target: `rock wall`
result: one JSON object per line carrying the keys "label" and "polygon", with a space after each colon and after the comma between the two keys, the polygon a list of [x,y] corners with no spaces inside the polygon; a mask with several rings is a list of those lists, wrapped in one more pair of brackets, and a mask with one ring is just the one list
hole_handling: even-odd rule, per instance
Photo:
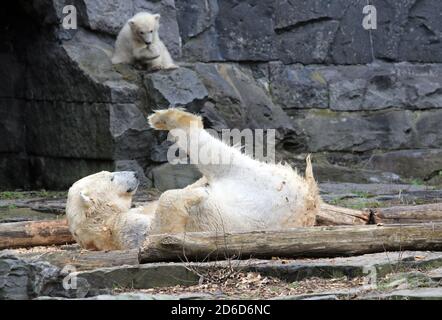
{"label": "rock wall", "polygon": [[[148,129],[145,117],[152,109],[180,105],[203,115],[206,125],[216,129],[229,128],[277,128],[278,156],[302,168],[305,153],[313,153],[315,173],[320,181],[377,182],[398,182],[402,180],[420,179],[428,183],[440,183],[442,179],[442,21],[440,17],[442,2],[435,0],[370,0],[377,9],[379,29],[368,31],[362,27],[364,0],[108,0],[45,0],[34,2],[21,0],[7,3],[0,17],[0,188],[36,188],[63,189],[82,176],[101,170],[138,170],[145,185],[165,189],[188,184],[198,175],[194,168],[165,165],[167,145],[164,134]],[[118,30],[135,13],[145,10],[162,14],[160,35],[181,67],[176,71],[148,73],[123,65],[113,67],[109,59]],[[62,29],[62,9],[67,4],[76,5],[78,16],[78,30]]]}

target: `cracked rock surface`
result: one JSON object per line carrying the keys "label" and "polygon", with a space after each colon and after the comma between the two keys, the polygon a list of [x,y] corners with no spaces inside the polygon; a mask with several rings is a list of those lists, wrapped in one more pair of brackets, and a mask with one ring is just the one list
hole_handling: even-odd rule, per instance
{"label": "cracked rock surface", "polygon": [[[180,187],[197,178],[192,167],[179,168],[179,174],[159,177],[164,167],[168,145],[165,134],[151,131],[144,118],[155,108],[182,106],[203,116],[206,126],[218,130],[226,128],[276,129],[277,155],[303,170],[305,154],[313,153],[315,175],[320,182],[334,181],[364,183],[402,183],[416,180],[435,185],[442,183],[441,145],[442,97],[442,21],[440,17],[442,2],[417,0],[401,1],[373,0],[378,12],[378,30],[368,31],[362,27],[364,0],[291,0],[244,0],[114,0],[110,1],[74,0],[78,15],[78,30],[66,30],[61,27],[62,9],[67,1],[42,0],[37,3],[21,0],[6,5],[0,16],[1,39],[0,76],[0,188],[65,189],[81,177],[102,170],[136,170],[144,186],[165,189]],[[135,13],[144,10],[162,14],[159,34],[182,69],[151,73],[126,65],[113,66],[110,61],[116,35],[127,19]]]}

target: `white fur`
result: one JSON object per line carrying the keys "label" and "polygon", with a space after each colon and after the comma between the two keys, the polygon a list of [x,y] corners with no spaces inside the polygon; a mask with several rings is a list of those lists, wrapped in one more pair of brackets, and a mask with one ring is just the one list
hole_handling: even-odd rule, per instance
{"label": "white fur", "polygon": [[66,210],[69,228],[75,239],[83,248],[94,250],[110,250],[135,248],[139,247],[144,240],[151,226],[153,216],[143,208],[137,208],[131,209],[132,195],[136,190],[138,183],[132,172],[119,172],[113,173],[104,171],[86,177],[78,181],[69,189]]}
{"label": "white fur", "polygon": [[[222,156],[232,159],[228,164],[201,164],[200,159],[192,159],[205,178],[201,181],[181,190],[175,190],[164,193],[160,199],[158,208],[156,212],[152,233],[158,233],[179,231],[248,231],[260,229],[275,229],[313,225],[320,200],[315,182],[313,178],[309,158],[305,178],[300,176],[288,166],[260,162],[251,158],[209,134],[203,127],[200,118],[179,109],[160,110],[149,118],[151,126],[160,130],[169,130],[177,128],[187,131],[189,139],[198,139],[198,150],[205,150],[217,159]],[[186,212],[181,212],[181,207],[188,213],[183,226],[179,227],[171,224],[180,224],[178,219],[175,223],[172,216],[185,216]],[[187,141],[178,139],[177,143],[179,147],[186,149]],[[172,208],[168,202],[172,202],[176,205]],[[201,124],[191,126],[190,122]],[[176,206],[177,202],[182,202],[181,206]]]}
{"label": "white fur", "polygon": [[[300,176],[288,166],[262,163],[251,158],[210,135],[203,127],[201,118],[180,109],[169,109],[155,112],[149,119],[150,126],[159,130],[181,129],[187,132],[190,139],[197,139],[198,147],[213,155],[228,155],[231,160],[229,164],[197,164],[198,168],[203,174],[203,178],[193,184],[181,189],[165,191],[158,201],[136,209],[130,209],[135,181],[131,173],[118,173],[103,172],[86,177],[75,183],[69,191],[67,207],[67,213],[70,229],[77,241],[85,248],[100,250],[121,249],[139,247],[148,234],[185,232],[194,231],[214,231],[218,232],[247,231],[308,226],[314,225],[316,215],[320,202],[317,187],[313,177],[310,160],[308,156],[305,178]],[[186,141],[178,140],[178,146],[184,148]],[[190,122],[198,124],[190,127]]]}
{"label": "white fur", "polygon": [[[168,69],[174,69],[179,67],[174,62],[168,50],[159,37],[159,25],[160,15],[146,12],[140,12],[126,22],[116,40],[114,53],[112,59],[112,64],[126,63],[133,64],[138,62],[147,65],[151,70]],[[146,45],[147,41],[152,43]]]}

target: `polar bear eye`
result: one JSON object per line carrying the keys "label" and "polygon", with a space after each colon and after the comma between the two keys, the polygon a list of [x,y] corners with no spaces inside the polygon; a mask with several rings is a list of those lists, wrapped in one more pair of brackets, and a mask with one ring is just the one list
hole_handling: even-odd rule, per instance
{"label": "polar bear eye", "polygon": [[113,182],[114,181],[114,177],[111,177],[111,180],[109,181]]}
{"label": "polar bear eye", "polygon": [[139,33],[142,35],[146,34],[142,31]]}

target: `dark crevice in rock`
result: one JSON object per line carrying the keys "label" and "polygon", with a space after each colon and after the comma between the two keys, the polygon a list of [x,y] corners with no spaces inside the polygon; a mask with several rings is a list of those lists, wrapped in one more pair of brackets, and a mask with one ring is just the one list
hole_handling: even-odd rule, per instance
{"label": "dark crevice in rock", "polygon": [[276,27],[275,30],[276,34],[280,34],[285,32],[289,32],[296,31],[295,29],[309,25],[313,24],[317,24],[319,23],[336,21],[335,19],[328,17],[320,17],[313,19],[304,21],[300,21],[294,24],[285,26],[283,27]]}

